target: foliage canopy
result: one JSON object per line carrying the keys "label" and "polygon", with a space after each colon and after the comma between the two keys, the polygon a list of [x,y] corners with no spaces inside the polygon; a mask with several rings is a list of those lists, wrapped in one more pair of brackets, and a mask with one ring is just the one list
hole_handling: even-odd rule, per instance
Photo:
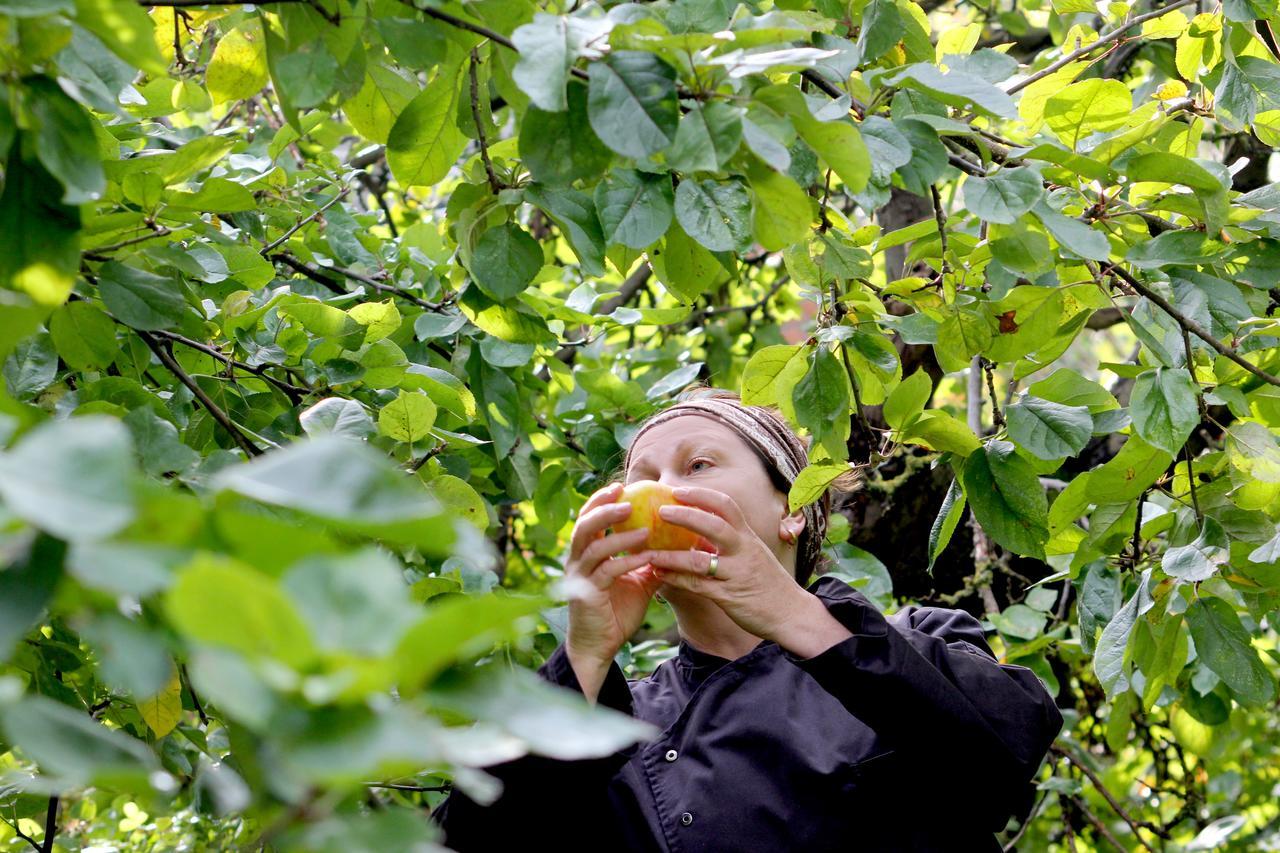
{"label": "foliage canopy", "polygon": [[[284,850],[430,849],[423,812],[448,781],[481,800],[494,794],[480,767],[530,752],[568,759],[610,752],[648,734],[638,722],[572,701],[528,672],[563,638],[565,612],[547,587],[559,574],[576,507],[611,471],[642,416],[695,378],[739,390],[748,403],[774,405],[815,440],[791,502],[804,505],[852,467],[868,481],[826,543],[837,573],[886,606],[898,595],[983,609],[1002,660],[1031,667],[1057,694],[1070,723],[1045,770],[1034,818],[1008,835],[1033,850],[1088,844],[1190,849],[1277,844],[1276,618],[1280,618],[1280,185],[1267,183],[1270,149],[1280,138],[1276,0],[1146,3],[1023,0],[1009,7],[894,0],[604,2],[297,0],[242,6],[163,0],[1,0],[0,154],[5,164],[0,203],[0,771],[0,847],[267,845]],[[669,654],[670,613],[655,603],[645,638],[622,652],[629,672],[644,673]],[[877,526],[910,542],[906,558],[885,549]]]}

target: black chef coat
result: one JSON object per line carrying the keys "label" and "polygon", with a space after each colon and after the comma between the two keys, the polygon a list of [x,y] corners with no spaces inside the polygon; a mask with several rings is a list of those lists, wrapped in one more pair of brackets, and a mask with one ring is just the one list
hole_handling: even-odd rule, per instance
{"label": "black chef coat", "polygon": [[[689,851],[999,851],[994,835],[1013,817],[1025,818],[1034,800],[1033,778],[1064,719],[1031,669],[997,662],[976,619],[963,611],[911,605],[886,618],[864,595],[837,578],[820,577],[808,588],[853,635],[810,659],[800,658],[769,640],[732,662],[680,642],[678,654],[648,677],[629,682],[614,661],[597,702],[656,725],[662,734],[604,758],[570,761],[528,756],[485,769],[504,782],[504,794],[489,807],[481,807],[456,788],[431,816],[444,828],[446,844],[457,851],[589,850],[685,853]],[[538,671],[545,680],[582,692],[562,644]]]}

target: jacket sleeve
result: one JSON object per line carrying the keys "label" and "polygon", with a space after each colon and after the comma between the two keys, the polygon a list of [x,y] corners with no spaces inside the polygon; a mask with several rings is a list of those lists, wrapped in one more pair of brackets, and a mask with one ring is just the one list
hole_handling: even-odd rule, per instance
{"label": "jacket sleeve", "polygon": [[1034,673],[1025,667],[999,663],[984,639],[980,623],[966,612],[948,609],[907,607],[890,621],[856,589],[848,596],[820,597],[834,617],[854,635],[807,660],[786,651],[786,656],[840,701],[849,712],[874,729],[896,750],[922,765],[917,781],[933,778],[948,786],[949,796],[994,833],[1003,829],[1011,815],[1023,820],[1035,801],[1034,778],[1047,752],[1064,721],[1051,696]]}
{"label": "jacket sleeve", "polygon": [[[545,824],[548,794],[561,801],[585,804],[603,800],[607,784],[638,747],[634,745],[608,756],[592,759],[562,760],[529,754],[514,760],[486,767],[484,771],[501,781],[503,789],[498,799],[488,806],[482,806],[455,787],[430,816],[444,831],[446,845],[460,853],[505,849],[517,833]],[[599,705],[634,716],[632,697],[625,675],[615,660],[596,700]],[[562,643],[536,672],[548,682],[579,693],[583,692]]]}

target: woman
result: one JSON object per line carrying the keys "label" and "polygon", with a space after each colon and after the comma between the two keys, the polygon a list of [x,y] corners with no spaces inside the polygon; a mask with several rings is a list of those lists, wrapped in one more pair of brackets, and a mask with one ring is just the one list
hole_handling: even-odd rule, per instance
{"label": "woman", "polygon": [[[645,551],[645,531],[605,533],[628,514],[616,482],[589,497],[574,528],[566,573],[590,582],[570,605],[567,639],[538,671],[543,678],[658,726],[662,735],[602,759],[562,762],[530,756],[488,769],[504,783],[504,793],[491,807],[481,808],[456,789],[435,812],[454,850],[571,849],[579,842],[602,851],[873,851],[1000,850],[993,834],[1031,810],[1034,775],[1063,721],[1051,698],[1030,669],[996,662],[977,620],[960,610],[909,606],[886,618],[863,595],[834,577],[803,586],[818,564],[830,506],[829,496],[794,513],[787,508],[789,486],[807,462],[805,445],[771,409],[743,405],[724,392],[684,400],[650,418],[634,436],[623,463],[626,483],[648,478],[673,486],[682,505],[660,509],[663,519],[698,532],[714,550]],[[660,591],[674,609],[680,637],[678,654],[646,678],[628,682],[613,657],[643,621],[650,596]]]}

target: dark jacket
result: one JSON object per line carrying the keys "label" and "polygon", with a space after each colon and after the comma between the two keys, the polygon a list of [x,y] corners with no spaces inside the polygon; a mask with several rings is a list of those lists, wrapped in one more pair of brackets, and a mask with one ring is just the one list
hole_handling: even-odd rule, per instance
{"label": "dark jacket", "polygon": [[[801,659],[768,640],[733,662],[705,653],[682,640],[677,657],[661,664],[651,676],[629,682],[615,661],[599,696],[599,703],[657,725],[661,736],[601,759],[561,762],[532,755],[485,769],[504,781],[504,794],[486,809],[455,789],[431,816],[445,829],[447,845],[459,851],[556,850],[651,851],[983,851],[1000,849],[994,837],[1012,816],[1025,817],[1034,801],[1033,778],[1064,719],[1032,670],[995,661],[978,621],[962,610],[909,606],[886,618],[865,597],[840,579],[820,576],[809,588],[854,635],[811,659]],[[562,644],[538,671],[544,679],[581,691]]]}

